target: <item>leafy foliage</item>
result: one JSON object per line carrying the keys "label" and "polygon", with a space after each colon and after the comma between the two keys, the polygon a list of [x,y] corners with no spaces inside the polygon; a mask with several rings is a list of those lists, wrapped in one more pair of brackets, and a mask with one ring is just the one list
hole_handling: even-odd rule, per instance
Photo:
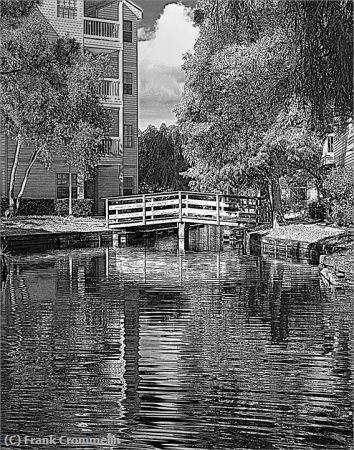
{"label": "leafy foliage", "polygon": [[297,63],[293,81],[293,92],[306,104],[311,106],[312,117],[317,126],[323,129],[334,122],[345,123],[353,116],[353,12],[354,4],[352,0],[319,0],[315,1],[303,0],[282,0],[293,29],[292,35],[298,51]]}
{"label": "leafy foliage", "polygon": [[[11,174],[9,194],[11,212],[18,207],[33,164],[39,159],[47,168],[51,166],[54,156],[64,157],[68,165],[75,165],[87,179],[93,168],[104,154],[103,140],[109,129],[110,121],[108,113],[100,102],[99,89],[107,67],[108,61],[102,57],[95,58],[89,55],[82,54],[79,44],[71,38],[59,39],[55,42],[49,41],[46,36],[46,25],[31,15],[17,27],[10,28],[1,44],[0,57],[4,71],[1,76],[2,89],[0,95],[1,129],[16,141],[17,147]],[[31,145],[33,153],[14,204],[14,186],[17,167],[24,145]]]}
{"label": "leafy foliage", "polygon": [[24,17],[29,15],[32,11],[35,6],[39,4],[41,0],[0,0],[0,19],[7,21],[13,22],[19,20]]}
{"label": "leafy foliage", "polygon": [[195,16],[196,22],[204,28],[209,28],[213,32],[205,33],[208,37],[208,46],[213,49],[233,43],[239,44],[253,42],[265,35],[270,35],[279,24],[287,32],[289,39],[296,51],[293,54],[295,64],[288,93],[290,97],[294,96],[311,107],[311,119],[322,130],[334,121],[346,123],[353,114],[353,12],[354,4],[352,0],[231,0],[199,0]]}
{"label": "leafy foliage", "polygon": [[140,192],[157,192],[173,190],[184,190],[188,188],[188,182],[182,173],[186,171],[187,166],[182,154],[182,148],[183,138],[178,127],[173,125],[168,127],[163,123],[159,129],[151,125],[144,131],[139,133],[139,170]]}
{"label": "leafy foliage", "polygon": [[[47,199],[43,198],[41,199],[23,199],[18,209],[17,214],[21,216],[34,216],[53,215],[55,211],[55,199]],[[3,197],[1,200],[1,214],[2,216],[9,207],[9,203],[8,199]]]}
{"label": "leafy foliage", "polygon": [[[274,211],[281,211],[280,180],[283,176],[294,180],[302,178],[314,183],[321,192],[325,172],[321,169],[322,133],[334,119],[347,118],[352,109],[351,97],[343,94],[349,90],[348,72],[339,74],[333,62],[342,59],[341,69],[352,65],[351,44],[352,36],[352,6],[345,0],[311,2],[276,0],[271,2],[264,0],[200,0],[195,15],[200,31],[193,55],[186,55],[184,66],[186,81],[183,97],[176,110],[179,124],[186,138],[184,153],[190,167],[188,171],[195,189],[239,192],[251,187],[269,195]],[[341,20],[341,42],[344,48],[337,45],[335,30]],[[330,63],[322,74],[315,65],[318,58],[323,66],[330,59]],[[338,94],[338,85],[342,80],[344,92]],[[316,18],[311,26],[309,17]],[[318,3],[318,9],[314,9],[314,3]],[[304,42],[308,38],[311,42]]]}
{"label": "leafy foliage", "polygon": [[318,220],[324,220],[326,215],[326,208],[324,203],[320,200],[321,201],[312,201],[312,202],[308,204],[308,214],[311,219]]}
{"label": "leafy foliage", "polygon": [[[72,206],[72,212],[73,216],[78,217],[87,217],[93,215],[93,200],[87,199],[74,199]],[[67,216],[69,212],[69,199],[59,199],[55,201],[55,214],[63,216]]]}
{"label": "leafy foliage", "polygon": [[327,208],[327,214],[329,218],[337,224],[347,226],[354,225],[354,176],[352,170],[344,168],[335,168],[330,173],[324,183],[324,188],[326,192]]}
{"label": "leafy foliage", "polygon": [[230,190],[237,191],[241,185],[257,184],[258,180],[264,177],[264,161],[258,156],[262,143],[263,135],[271,125],[281,110],[282,98],[276,93],[281,92],[280,86],[286,85],[290,68],[288,64],[287,53],[282,44],[282,37],[279,33],[271,38],[267,37],[248,45],[233,45],[216,53],[203,61],[199,59],[197,54],[186,61],[185,68],[187,75],[187,80],[184,97],[177,110],[178,118],[188,138],[185,150],[187,159],[192,166],[189,173],[195,181],[195,188],[210,190]]}

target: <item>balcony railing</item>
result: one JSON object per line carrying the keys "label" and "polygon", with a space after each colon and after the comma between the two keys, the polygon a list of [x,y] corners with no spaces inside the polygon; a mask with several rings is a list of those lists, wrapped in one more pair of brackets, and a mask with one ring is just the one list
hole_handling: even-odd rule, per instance
{"label": "balcony railing", "polygon": [[111,78],[105,78],[102,83],[99,90],[99,95],[102,97],[105,102],[112,103],[119,102],[120,98],[119,91],[119,80]]}
{"label": "balcony railing", "polygon": [[122,156],[123,154],[123,148],[119,137],[108,137],[104,139],[104,146],[105,152],[107,156]]}
{"label": "balcony railing", "polygon": [[322,157],[321,162],[323,166],[327,166],[335,164],[334,163],[334,157],[333,153],[331,154],[327,154]]}
{"label": "balcony railing", "polygon": [[84,33],[85,37],[90,37],[96,39],[112,40],[115,41],[119,40],[119,22],[109,20],[105,20],[93,18],[84,18]]}

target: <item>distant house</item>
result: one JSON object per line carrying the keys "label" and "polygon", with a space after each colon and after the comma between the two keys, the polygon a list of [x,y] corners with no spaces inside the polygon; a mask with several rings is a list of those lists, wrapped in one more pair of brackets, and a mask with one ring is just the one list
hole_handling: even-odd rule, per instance
{"label": "distant house", "polygon": [[339,167],[354,168],[354,127],[352,121],[349,125],[339,132],[335,133],[328,134],[325,139],[323,149],[323,155],[322,160],[324,165],[334,167]]}
{"label": "distant house", "polygon": [[[72,173],[72,190],[73,198],[90,198],[94,200],[95,214],[104,214],[104,197],[136,193],[138,188],[138,93],[137,34],[138,22],[142,17],[142,10],[129,0],[43,0],[36,14],[41,14],[50,25],[49,30],[51,38],[67,35],[76,39],[87,51],[96,54],[106,54],[110,55],[112,69],[106,76],[104,86],[104,105],[108,110],[113,120],[111,130],[105,141],[106,156],[96,168],[94,180],[90,182],[82,182],[74,167]],[[69,178],[68,169],[63,160],[55,160],[50,172],[39,163],[34,165],[23,198],[67,198],[69,194]],[[16,144],[6,136],[0,134],[1,182],[1,196],[7,196],[11,167]],[[32,151],[28,146],[21,156],[18,172],[22,174]],[[20,187],[16,184],[15,194]]]}
{"label": "distant house", "polygon": [[[336,133],[330,133],[326,135],[323,142],[322,155],[322,164],[329,170],[334,167],[341,167],[354,168],[354,125],[351,123],[341,131]],[[294,187],[287,194],[290,198],[291,204],[304,204],[309,203],[318,199],[318,192],[316,186],[309,183],[305,186]]]}
{"label": "distant house", "polygon": [[323,143],[322,158],[321,163],[322,161],[322,165],[327,166],[333,166],[334,162],[334,151],[333,153],[335,135],[336,134],[332,133],[326,136]]}

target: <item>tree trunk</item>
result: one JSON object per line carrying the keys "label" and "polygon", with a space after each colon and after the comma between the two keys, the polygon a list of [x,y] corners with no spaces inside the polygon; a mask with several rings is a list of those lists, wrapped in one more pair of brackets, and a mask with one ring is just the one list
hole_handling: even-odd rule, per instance
{"label": "tree trunk", "polygon": [[31,160],[25,172],[24,178],[23,178],[19,193],[18,194],[16,200],[16,211],[18,211],[22,197],[24,193],[27,182],[32,168],[37,159],[39,152],[37,148],[33,153],[31,159]]}
{"label": "tree trunk", "polygon": [[279,228],[279,224],[280,222],[284,222],[284,218],[282,210],[281,193],[280,187],[279,178],[276,178],[271,180],[271,201],[272,205],[273,223],[273,228]]}
{"label": "tree trunk", "polygon": [[21,136],[17,137],[16,149],[12,166],[10,179],[8,195],[9,199],[9,206],[8,215],[11,217],[15,215],[17,211],[16,209],[15,194],[14,196],[15,183],[16,173],[19,161],[20,154],[23,143]]}
{"label": "tree trunk", "polygon": [[72,215],[72,176],[71,169],[71,165],[69,162],[69,199],[68,214],[70,218]]}

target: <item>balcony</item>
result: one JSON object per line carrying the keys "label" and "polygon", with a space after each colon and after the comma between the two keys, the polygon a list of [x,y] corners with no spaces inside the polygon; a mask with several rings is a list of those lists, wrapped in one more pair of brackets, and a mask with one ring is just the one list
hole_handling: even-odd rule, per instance
{"label": "balcony", "polygon": [[123,148],[119,137],[108,137],[104,139],[104,146],[105,152],[107,157],[111,156],[115,156],[115,157],[124,155],[123,154]]}
{"label": "balcony", "polygon": [[110,20],[105,20],[93,18],[84,18],[84,36],[87,38],[91,38],[101,40],[119,41],[119,22]]}
{"label": "balcony", "polygon": [[334,157],[333,153],[329,154],[328,153],[323,156],[322,155],[321,164],[324,166],[330,166],[334,164]]}
{"label": "balcony", "polygon": [[105,78],[99,90],[99,94],[102,98],[104,103],[113,104],[120,104],[121,100],[119,90],[120,84],[119,80],[112,78]]}

